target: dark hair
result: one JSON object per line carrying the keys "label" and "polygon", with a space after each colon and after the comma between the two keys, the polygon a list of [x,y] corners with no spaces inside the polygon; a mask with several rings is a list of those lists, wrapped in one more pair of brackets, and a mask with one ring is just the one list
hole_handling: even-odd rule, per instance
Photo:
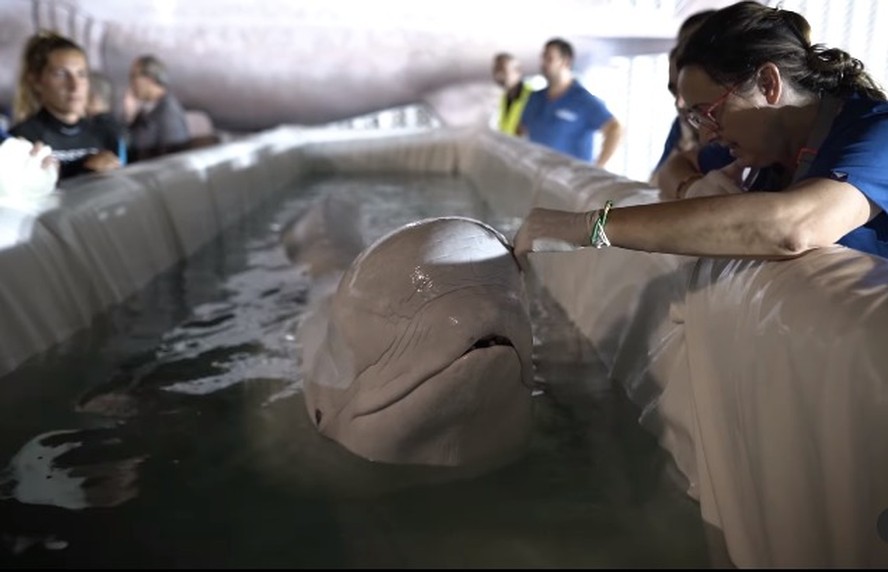
{"label": "dark hair", "polygon": [[689,37],[700,27],[707,18],[717,11],[713,9],[709,9],[694,13],[687,17],[680,26],[677,34],[675,46],[670,50],[669,55],[670,59],[676,58]]}
{"label": "dark hair", "polygon": [[31,78],[40,75],[49,63],[50,53],[61,50],[73,50],[81,53],[86,58],[84,50],[75,42],[51,30],[41,30],[28,38],[22,56],[20,72],[13,107],[14,121],[19,122],[32,115],[40,109],[40,100],[31,85]]}
{"label": "dark hair", "polygon": [[141,55],[136,60],[137,66],[141,74],[151,79],[160,86],[167,87],[169,84],[169,77],[165,66],[161,60],[155,56],[151,55]]}
{"label": "dark hair", "polygon": [[572,63],[574,59],[574,51],[572,45],[562,38],[553,38],[546,42],[544,48],[547,49],[553,47],[557,49],[562,56]]}
{"label": "dark hair", "polygon": [[782,75],[795,86],[813,93],[828,93],[842,97],[857,93],[875,100],[886,100],[885,93],[864,69],[863,63],[842,50],[810,43],[810,24],[798,13],[778,8],[771,8],[754,1],[742,1],[717,11],[706,19],[700,27],[690,35],[679,53],[677,63],[678,70],[689,65],[698,65],[714,80],[725,85],[737,84],[750,79],[763,64],[773,62],[780,70]]}
{"label": "dark hair", "polygon": [[682,43],[689,36],[710,16],[717,11],[714,9],[707,9],[692,14],[685,19],[680,26],[677,35],[677,39],[678,43]]}

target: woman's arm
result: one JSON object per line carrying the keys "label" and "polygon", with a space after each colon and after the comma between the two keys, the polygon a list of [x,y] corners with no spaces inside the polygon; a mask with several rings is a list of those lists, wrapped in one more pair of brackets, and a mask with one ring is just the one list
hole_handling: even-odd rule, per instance
{"label": "woman's arm", "polygon": [[[612,245],[634,250],[703,256],[770,258],[792,258],[814,248],[833,244],[850,231],[864,224],[880,211],[858,190],[850,184],[824,179],[809,179],[782,192],[745,194],[709,197],[610,209],[605,231]],[[533,248],[536,239],[554,238],[580,246],[588,246],[590,233],[598,212],[573,213],[548,209],[533,209],[514,238],[515,254],[520,258],[532,251],[546,248]]]}

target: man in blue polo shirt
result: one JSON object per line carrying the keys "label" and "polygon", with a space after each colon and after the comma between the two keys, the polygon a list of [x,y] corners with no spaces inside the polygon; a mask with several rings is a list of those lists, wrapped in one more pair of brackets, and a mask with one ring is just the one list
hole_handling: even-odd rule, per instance
{"label": "man in blue polo shirt", "polygon": [[[587,90],[574,78],[572,68],[574,53],[571,44],[560,38],[553,38],[545,44],[541,62],[541,70],[548,83],[548,87],[531,94],[523,113],[521,122],[524,131],[530,140],[604,168],[620,141],[623,128],[602,101]],[[593,136],[596,131],[601,131],[603,138],[601,150],[595,158],[593,151]]]}

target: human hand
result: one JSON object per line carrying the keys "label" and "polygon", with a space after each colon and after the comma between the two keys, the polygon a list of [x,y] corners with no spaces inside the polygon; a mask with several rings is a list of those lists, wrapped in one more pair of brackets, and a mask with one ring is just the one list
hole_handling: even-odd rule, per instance
{"label": "human hand", "polygon": [[33,157],[38,157],[43,152],[45,152],[45,156],[41,159],[41,168],[48,171],[55,171],[57,175],[60,165],[58,159],[51,155],[51,149],[46,146],[40,141],[34,143],[29,153]]}
{"label": "human hand", "polygon": [[114,153],[104,150],[96,154],[92,155],[85,160],[84,165],[87,169],[97,172],[103,172],[120,168],[120,163],[118,158]]}
{"label": "human hand", "polygon": [[743,191],[740,185],[742,178],[742,174],[744,167],[734,162],[721,169],[713,170],[709,172],[704,176],[688,185],[684,194],[684,198],[693,198],[697,197],[736,194]]}
{"label": "human hand", "polygon": [[513,241],[515,256],[522,268],[526,269],[527,265],[526,257],[529,252],[554,251],[574,249],[589,244],[589,238],[592,226],[591,221],[595,212],[573,212],[541,208],[534,208],[529,213],[518,230]]}
{"label": "human hand", "polygon": [[122,98],[121,105],[123,117],[126,124],[131,124],[138,113],[141,105],[139,101],[135,96],[135,95],[130,87],[124,93]]}
{"label": "human hand", "polygon": [[730,180],[738,185],[738,186],[742,184],[744,171],[748,167],[739,160],[736,160],[731,163],[719,169],[719,171],[723,174]]}

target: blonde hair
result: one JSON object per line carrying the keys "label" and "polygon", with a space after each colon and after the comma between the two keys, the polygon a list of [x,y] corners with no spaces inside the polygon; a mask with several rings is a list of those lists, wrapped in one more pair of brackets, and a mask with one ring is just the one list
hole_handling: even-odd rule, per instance
{"label": "blonde hair", "polygon": [[23,51],[19,75],[13,102],[13,123],[18,123],[35,114],[41,107],[40,98],[33,88],[31,79],[40,75],[48,63],[50,54],[58,50],[75,50],[86,56],[84,50],[77,44],[71,40],[51,30],[41,30],[29,38]]}

